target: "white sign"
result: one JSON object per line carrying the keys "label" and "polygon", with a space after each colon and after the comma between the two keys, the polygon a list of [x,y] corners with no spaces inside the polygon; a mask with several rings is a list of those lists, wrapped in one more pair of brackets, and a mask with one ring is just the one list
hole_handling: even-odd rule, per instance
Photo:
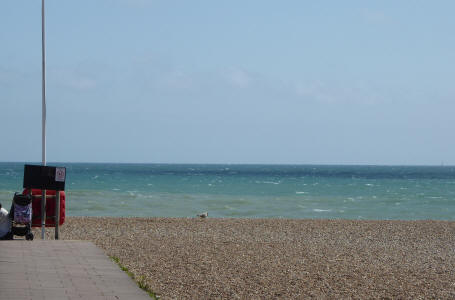
{"label": "white sign", "polygon": [[64,168],[58,168],[58,167],[56,168],[55,181],[60,182],[65,182],[66,169]]}

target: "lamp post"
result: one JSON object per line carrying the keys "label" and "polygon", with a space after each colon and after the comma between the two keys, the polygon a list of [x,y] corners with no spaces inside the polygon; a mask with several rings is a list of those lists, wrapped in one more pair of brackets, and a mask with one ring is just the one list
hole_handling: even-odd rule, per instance
{"label": "lamp post", "polygon": [[[45,0],[42,0],[41,12],[42,18],[42,165],[45,166],[46,164],[46,83],[46,71],[45,64],[46,60],[45,59]],[[45,225],[46,213],[45,209],[46,205],[46,196],[45,194],[46,192],[43,188],[42,192],[41,205],[41,228],[42,226],[41,234],[41,238],[45,240]]]}

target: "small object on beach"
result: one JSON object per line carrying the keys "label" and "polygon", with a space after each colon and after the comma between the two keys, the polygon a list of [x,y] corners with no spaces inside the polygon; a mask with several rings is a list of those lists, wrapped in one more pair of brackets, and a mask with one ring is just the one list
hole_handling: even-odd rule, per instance
{"label": "small object on beach", "polygon": [[201,214],[196,215],[199,217],[202,218],[206,218],[208,216],[208,212],[205,212]]}

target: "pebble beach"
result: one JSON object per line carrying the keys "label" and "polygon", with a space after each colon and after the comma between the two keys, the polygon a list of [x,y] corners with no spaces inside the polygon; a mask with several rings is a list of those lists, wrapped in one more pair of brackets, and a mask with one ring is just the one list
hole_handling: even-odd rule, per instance
{"label": "pebble beach", "polygon": [[[143,282],[162,299],[306,299],[310,298],[327,299],[455,299],[455,222],[441,221],[382,221],[326,220],[180,218],[121,218],[99,217],[67,217],[65,224],[60,229],[60,238],[68,240],[89,240],[105,251],[106,255],[114,257],[138,279]],[[53,239],[53,229],[47,229],[48,238]],[[35,239],[40,239],[40,229],[36,228]]]}

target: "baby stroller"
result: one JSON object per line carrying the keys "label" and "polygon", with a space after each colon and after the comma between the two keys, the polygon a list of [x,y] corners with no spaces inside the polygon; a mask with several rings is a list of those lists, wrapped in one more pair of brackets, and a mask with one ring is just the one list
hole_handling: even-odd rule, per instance
{"label": "baby stroller", "polygon": [[25,236],[26,240],[33,240],[34,236],[31,231],[32,213],[32,200],[30,195],[26,195],[20,194],[16,192],[14,196],[13,201],[9,215],[11,219],[12,223],[11,230],[12,235]]}

